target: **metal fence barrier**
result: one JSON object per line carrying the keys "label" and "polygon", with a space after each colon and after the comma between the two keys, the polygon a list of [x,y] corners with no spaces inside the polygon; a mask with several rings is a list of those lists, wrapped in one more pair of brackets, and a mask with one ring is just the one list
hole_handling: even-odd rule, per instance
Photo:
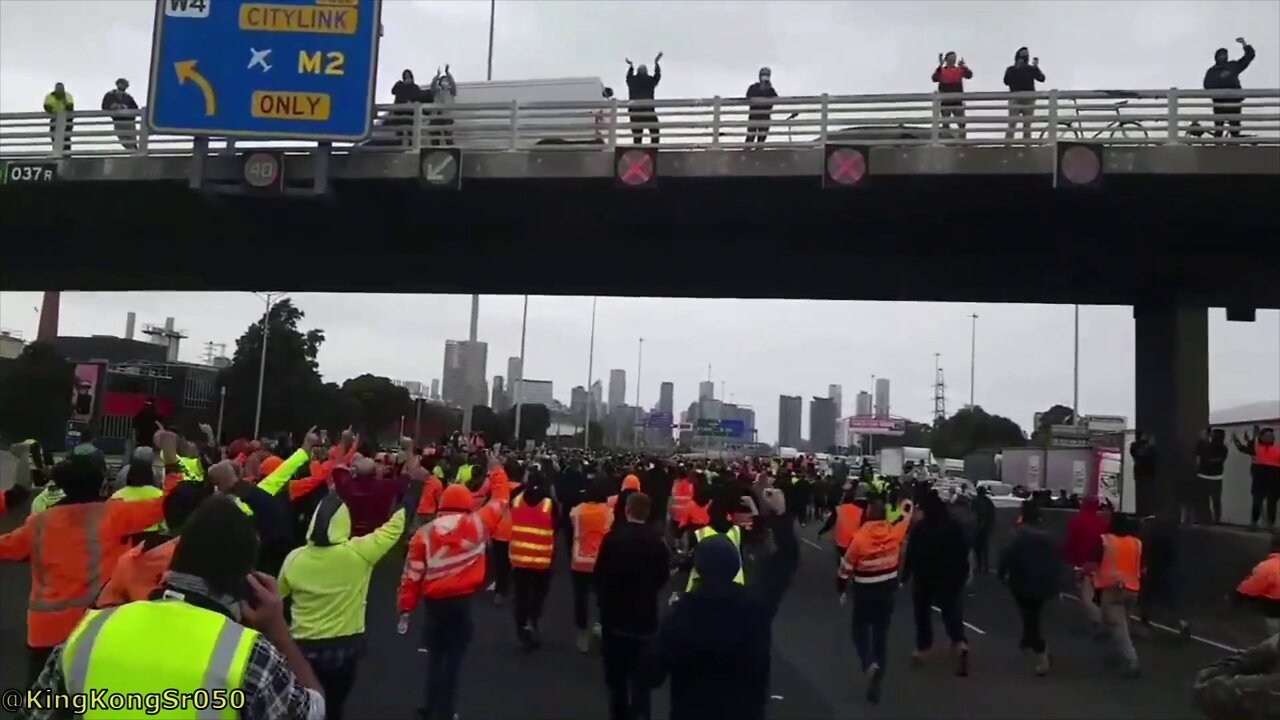
{"label": "metal fence barrier", "polygon": [[[817,147],[832,141],[877,146],[1044,146],[1061,140],[1094,141],[1115,145],[1280,145],[1280,89],[1231,91],[1171,90],[1058,91],[1015,93],[911,94],[775,98],[767,107],[737,98],[518,104],[378,105],[371,137],[356,145],[334,143],[333,152],[414,152],[433,145],[458,147],[467,151],[583,151],[657,140],[662,148],[679,150]],[[57,158],[191,155],[193,138],[155,133],[147,128],[144,111],[0,114],[0,158]],[[313,142],[212,139],[209,150],[214,153],[259,148],[304,152],[317,144]]]}

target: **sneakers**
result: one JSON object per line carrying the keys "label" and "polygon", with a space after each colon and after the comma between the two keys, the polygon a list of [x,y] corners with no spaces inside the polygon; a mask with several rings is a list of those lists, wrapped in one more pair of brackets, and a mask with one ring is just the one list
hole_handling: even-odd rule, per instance
{"label": "sneakers", "polygon": [[867,673],[869,677],[866,692],[866,701],[872,704],[878,704],[881,697],[881,692],[884,670],[878,663],[873,663],[867,668]]}
{"label": "sneakers", "polygon": [[1180,638],[1184,642],[1190,642],[1192,639],[1192,633],[1189,624],[1184,620],[1178,622],[1178,630]]}
{"label": "sneakers", "polygon": [[592,625],[591,632],[592,636],[597,640],[600,640],[602,636],[602,628],[601,624],[597,622]]}
{"label": "sneakers", "polygon": [[1036,655],[1036,663],[1034,667],[1034,671],[1037,676],[1042,677],[1048,674],[1051,664],[1050,656],[1046,648],[1046,651]]}
{"label": "sneakers", "polygon": [[955,675],[959,677],[968,677],[969,673],[969,648],[967,643],[959,643],[955,646],[956,664]]}
{"label": "sneakers", "polygon": [[577,634],[577,639],[576,644],[578,652],[585,654],[590,651],[592,634],[589,630],[580,630]]}

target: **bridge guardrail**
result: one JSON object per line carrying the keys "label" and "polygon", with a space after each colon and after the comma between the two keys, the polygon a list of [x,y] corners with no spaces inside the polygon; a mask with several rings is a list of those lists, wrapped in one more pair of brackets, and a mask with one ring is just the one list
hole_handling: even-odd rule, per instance
{"label": "bridge guardrail", "polygon": [[[435,145],[453,145],[468,151],[579,151],[631,145],[639,135],[648,144],[657,133],[662,150],[818,147],[831,141],[876,146],[1044,146],[1062,140],[1097,141],[1112,145],[1280,145],[1280,89],[1231,91],[1171,90],[1058,91],[1015,93],[914,94],[796,97],[770,99],[768,109],[741,98],[721,98],[571,103],[408,105],[376,105],[377,122],[369,139],[357,145],[334,144],[334,152],[408,152]],[[11,159],[191,155],[194,138],[153,133],[145,125],[146,110],[121,112],[89,111],[49,115],[41,112],[0,114],[0,158]],[[306,152],[317,143],[212,138],[209,151],[217,153],[257,147]]]}

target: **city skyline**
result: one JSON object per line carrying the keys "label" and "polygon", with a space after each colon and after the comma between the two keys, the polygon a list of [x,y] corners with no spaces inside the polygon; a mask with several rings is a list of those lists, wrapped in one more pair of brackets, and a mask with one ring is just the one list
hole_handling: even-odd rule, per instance
{"label": "city skyline", "polygon": [[[868,391],[872,374],[893,380],[892,414],[924,422],[932,419],[935,351],[950,375],[968,377],[969,315],[977,306],[961,304],[627,298],[601,298],[599,304],[593,383],[602,396],[610,369],[634,367],[636,337],[646,337],[640,404],[647,410],[660,400],[662,382],[673,382],[673,408],[685,408],[694,400],[711,364],[713,387],[724,382],[726,398],[754,408],[760,441],[773,443],[778,437],[778,395],[825,396],[831,384],[840,384],[846,396]],[[467,336],[469,296],[441,296],[292,294],[292,301],[307,314],[300,327],[324,329],[326,338],[318,359],[324,379],[337,382],[366,373],[422,382],[441,395],[441,351],[445,340]],[[1071,306],[986,305],[976,308],[980,316],[977,403],[1028,428],[1033,413],[1072,401]],[[128,310],[150,317],[173,316],[190,335],[180,360],[199,363],[206,342],[227,343],[230,354],[236,340],[261,314],[261,302],[248,293],[64,293],[61,335],[123,334]],[[1259,311],[1255,323],[1228,323],[1221,309],[1210,311],[1210,407],[1217,409],[1280,398],[1280,311]],[[1133,325],[1131,308],[1086,306],[1081,309],[1081,413],[1133,416]],[[569,404],[571,389],[587,381],[591,297],[531,297],[526,362],[529,377],[553,381],[558,401]],[[494,358],[515,357],[519,352],[521,297],[483,296],[479,337]],[[0,326],[34,338],[40,294],[0,291]],[[949,390],[954,409],[967,399],[967,386]],[[415,318],[406,328],[405,307],[431,308]],[[832,335],[830,327],[853,327],[852,318],[859,317],[858,330]],[[800,438],[811,436],[806,412],[802,412]],[[792,327],[782,336],[761,329],[776,326]],[[805,323],[793,323],[802,305]],[[636,402],[632,387],[623,404]]]}

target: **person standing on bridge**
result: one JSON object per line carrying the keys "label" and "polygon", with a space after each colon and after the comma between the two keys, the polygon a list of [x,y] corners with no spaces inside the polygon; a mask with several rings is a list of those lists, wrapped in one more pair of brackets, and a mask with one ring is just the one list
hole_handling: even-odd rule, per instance
{"label": "person standing on bridge", "polygon": [[114,89],[109,91],[104,95],[101,106],[101,110],[113,113],[113,123],[118,137],[123,147],[129,150],[138,150],[136,117],[131,113],[138,111],[138,105],[132,96],[127,92],[129,85],[128,79],[118,78]]}
{"label": "person standing on bridge", "polygon": [[[937,84],[937,92],[944,95],[964,93],[964,81],[972,78],[973,74],[963,58],[957,62],[957,54],[952,50],[938,56],[938,65],[932,76],[932,81]],[[952,117],[957,118],[957,126],[956,137],[963,139],[966,135],[964,118],[965,112],[963,100],[955,99],[940,100],[940,119]],[[943,128],[950,128],[950,123],[940,122]]]}
{"label": "person standing on bridge", "polygon": [[746,139],[747,144],[755,142],[764,143],[768,135],[771,112],[773,105],[767,101],[779,97],[776,90],[771,84],[771,68],[763,67],[759,70],[758,81],[749,86],[745,95],[749,104],[748,122],[755,124],[748,125]]}
{"label": "person standing on bridge", "polygon": [[1275,430],[1271,428],[1260,428],[1255,425],[1252,437],[1247,432],[1243,440],[1233,435],[1233,443],[1240,452],[1252,456],[1253,460],[1251,467],[1251,490],[1252,502],[1250,518],[1250,528],[1256,530],[1265,503],[1267,524],[1272,532],[1276,531],[1277,504],[1280,500],[1280,448],[1275,441]]}
{"label": "person standing on bridge", "polygon": [[[1039,57],[1031,58],[1028,47],[1023,46],[1015,52],[1014,63],[1005,70],[1003,81],[1009,91],[1014,93],[1031,92],[1036,91],[1035,82],[1045,82],[1045,77],[1039,66]],[[1031,119],[1034,115],[1036,102],[1035,98],[1014,98],[1009,100],[1009,113],[1011,120],[1007,127],[1005,138],[1012,139],[1018,122],[1017,118],[1025,118],[1022,122],[1024,140],[1029,140],[1031,136]]]}
{"label": "person standing on bridge", "polygon": [[[1253,47],[1247,43],[1243,37],[1238,37],[1235,41],[1243,47],[1243,54],[1238,60],[1230,60],[1228,50],[1222,47],[1215,51],[1214,63],[1206,72],[1203,83],[1204,90],[1240,90],[1242,87],[1239,76],[1250,66],[1256,55]],[[1216,129],[1213,133],[1215,137],[1222,137],[1224,125],[1232,128],[1229,132],[1230,137],[1240,137],[1241,116],[1243,100],[1237,97],[1218,97],[1213,99],[1214,125]]]}
{"label": "person standing on bridge", "polygon": [[651,134],[653,144],[658,144],[659,138],[658,119],[653,102],[656,88],[662,77],[660,63],[664,53],[659,52],[654,59],[654,69],[652,75],[646,66],[642,64],[636,67],[629,58],[625,60],[628,67],[626,78],[629,95],[629,113],[632,125],[631,130],[635,144],[642,144],[646,124]]}
{"label": "person standing on bridge", "polygon": [[66,153],[71,153],[71,135],[73,128],[73,119],[71,115],[75,110],[74,99],[71,93],[67,92],[62,82],[57,82],[51,92],[46,95],[43,104],[44,111],[50,116],[50,127],[51,141],[56,142],[58,127],[61,120],[64,136],[62,151]]}

